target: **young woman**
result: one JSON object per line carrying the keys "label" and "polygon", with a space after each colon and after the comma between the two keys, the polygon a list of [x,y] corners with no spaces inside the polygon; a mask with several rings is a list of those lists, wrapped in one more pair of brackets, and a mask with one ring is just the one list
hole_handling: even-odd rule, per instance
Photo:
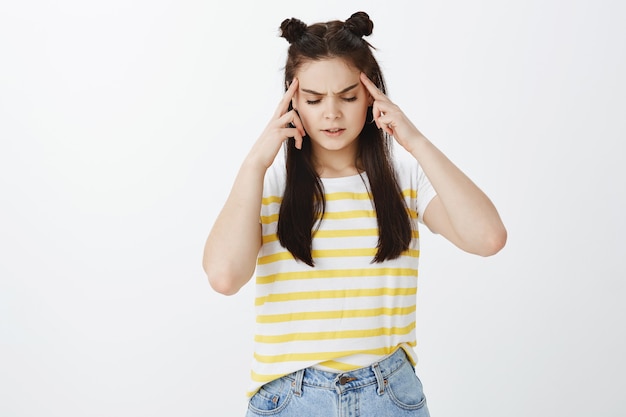
{"label": "young woman", "polygon": [[[213,289],[226,295],[235,294],[256,273],[256,333],[248,416],[428,416],[421,384],[414,371],[415,314],[419,244],[418,221],[464,250],[484,256],[495,254],[505,245],[506,231],[493,204],[481,190],[420,133],[403,112],[385,95],[385,83],[369,43],[362,38],[372,33],[373,24],[365,12],[357,12],[344,22],[332,21],[309,26],[292,17],[281,24],[282,35],[290,44],[285,71],[286,92],[271,120],[241,165],[231,192],[207,239],[203,265]],[[392,158],[391,151],[394,139],[407,151],[404,156]],[[286,149],[286,158],[276,158],[283,143]]]}

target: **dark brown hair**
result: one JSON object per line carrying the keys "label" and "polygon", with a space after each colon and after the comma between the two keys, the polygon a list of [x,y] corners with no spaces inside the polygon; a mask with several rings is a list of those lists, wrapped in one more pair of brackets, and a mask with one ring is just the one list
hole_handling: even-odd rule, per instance
{"label": "dark brown hair", "polygon": [[[285,86],[290,84],[301,65],[307,62],[332,58],[340,58],[367,75],[384,94],[386,89],[380,68],[372,53],[373,48],[363,37],[372,34],[373,23],[365,12],[357,12],[344,22],[333,21],[308,25],[294,18],[284,20],[281,25],[281,35],[290,43],[285,70]],[[411,221],[393,167],[391,157],[392,139],[372,122],[372,106],[367,109],[366,122],[359,136],[357,161],[368,176],[371,195],[376,213],[379,232],[377,251],[373,261],[377,263],[399,257],[409,246],[411,239]],[[286,143],[286,186],[279,213],[277,233],[280,242],[293,256],[309,265],[314,266],[311,252],[313,235],[316,224],[322,220],[325,210],[325,202],[323,185],[313,165],[310,138],[304,136],[301,150],[296,150],[294,138],[290,138]]]}

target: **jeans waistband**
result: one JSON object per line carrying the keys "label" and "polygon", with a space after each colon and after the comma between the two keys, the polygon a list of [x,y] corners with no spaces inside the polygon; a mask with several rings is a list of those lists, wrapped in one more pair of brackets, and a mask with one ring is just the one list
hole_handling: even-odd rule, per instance
{"label": "jeans waistband", "polygon": [[289,375],[286,378],[290,379],[296,395],[301,395],[303,387],[308,387],[333,390],[333,391],[342,392],[372,384],[377,384],[379,394],[383,394],[385,387],[385,380],[405,363],[410,363],[405,352],[402,348],[398,348],[395,352],[369,366],[345,372],[337,373],[329,372],[313,368],[306,368]]}

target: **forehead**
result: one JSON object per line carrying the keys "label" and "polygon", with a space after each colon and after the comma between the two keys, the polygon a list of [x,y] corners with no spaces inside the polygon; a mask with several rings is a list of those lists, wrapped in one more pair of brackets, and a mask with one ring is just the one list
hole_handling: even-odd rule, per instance
{"label": "forehead", "polygon": [[300,89],[308,89],[320,92],[336,92],[356,83],[360,84],[359,79],[360,71],[341,58],[332,58],[322,60],[308,61],[301,65],[295,75],[299,81]]}

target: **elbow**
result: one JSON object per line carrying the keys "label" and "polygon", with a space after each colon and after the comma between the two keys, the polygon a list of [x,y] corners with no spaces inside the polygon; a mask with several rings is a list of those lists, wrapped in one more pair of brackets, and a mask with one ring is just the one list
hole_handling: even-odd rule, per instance
{"label": "elbow", "polygon": [[506,229],[502,225],[502,227],[487,234],[483,239],[483,243],[477,254],[484,257],[492,256],[498,253],[505,245],[508,237]]}
{"label": "elbow", "polygon": [[233,272],[228,270],[215,268],[210,265],[204,264],[204,270],[208,278],[209,283],[212,289],[218,293],[228,296],[234,295],[241,289],[241,285],[238,285],[238,280]]}
{"label": "elbow", "polygon": [[209,275],[209,283],[212,289],[218,293],[227,296],[235,295],[239,290],[241,288],[234,285],[226,280],[213,278]]}

